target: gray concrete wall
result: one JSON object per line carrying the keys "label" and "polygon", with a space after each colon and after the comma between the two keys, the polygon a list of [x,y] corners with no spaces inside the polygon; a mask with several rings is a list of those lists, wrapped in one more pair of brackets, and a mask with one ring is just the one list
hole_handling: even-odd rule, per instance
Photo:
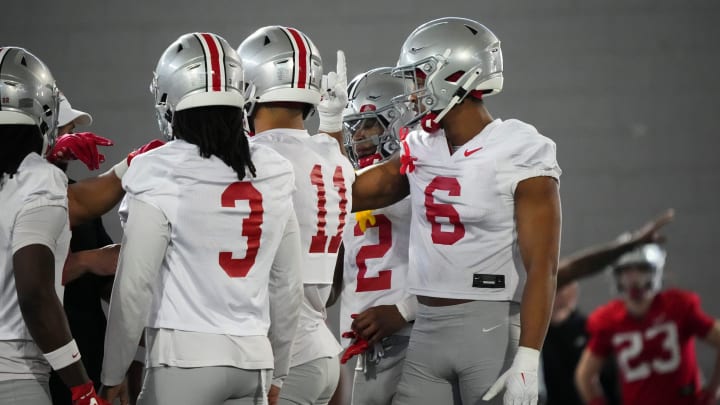
{"label": "gray concrete wall", "polygon": [[[719,115],[718,110],[720,59],[720,2],[660,0],[574,2],[565,0],[527,1],[427,1],[245,1],[44,1],[3,2],[0,18],[0,44],[24,46],[45,60],[74,106],[94,114],[93,132],[115,139],[116,147],[106,150],[108,168],[134,147],[158,136],[149,84],[158,57],[168,44],[182,33],[199,30],[217,32],[235,45],[261,25],[282,24],[298,27],[313,39],[325,57],[327,71],[335,68],[334,50],[345,49],[351,76],[378,65],[394,65],[403,38],[417,25],[432,18],[453,15],[475,18],[490,27],[503,40],[506,86],[503,93],[486,101],[495,117],[524,119],[557,142],[560,163],[564,171],[561,188],[564,214],[563,254],[614,237],[668,207],[675,207],[678,217],[667,229],[669,240],[668,284],[697,291],[710,315],[720,316],[720,275],[715,260],[720,239],[720,214],[716,208],[720,184],[720,160],[717,156]],[[582,307],[588,311],[610,298],[606,278],[598,277],[583,283]],[[104,219],[116,241],[122,235],[114,212]],[[709,350],[700,349],[702,368],[708,374],[713,363]],[[88,176],[85,168],[77,163],[70,171],[77,178]]]}

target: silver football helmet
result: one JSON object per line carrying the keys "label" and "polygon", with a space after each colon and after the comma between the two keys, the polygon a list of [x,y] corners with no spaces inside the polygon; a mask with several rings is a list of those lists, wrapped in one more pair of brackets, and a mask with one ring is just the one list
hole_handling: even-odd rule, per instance
{"label": "silver football helmet", "polygon": [[404,95],[416,97],[418,115],[415,122],[430,114],[433,125],[437,125],[452,107],[459,103],[471,92],[477,91],[485,95],[499,94],[503,86],[503,69],[502,54],[499,40],[488,28],[473,20],[455,17],[447,17],[428,22],[415,29],[404,42],[398,62],[393,74],[413,78],[414,85]]}
{"label": "silver football helmet", "polygon": [[321,94],[320,89],[322,77],[322,61],[319,51],[312,41],[303,33],[295,28],[279,26],[267,26],[257,30],[242,42],[238,48],[238,53],[244,65],[246,78],[250,84],[246,93],[248,116],[252,116],[256,104],[267,102],[298,102],[315,106],[320,103]]}
{"label": "silver football helmet", "polygon": [[394,98],[403,93],[408,79],[391,75],[392,67],[383,67],[371,70],[355,77],[348,85],[348,104],[343,114],[343,126],[344,144],[349,158],[357,170],[361,168],[386,160],[400,148],[398,133],[403,122],[412,117],[405,105],[393,102]]}
{"label": "silver football helmet", "polygon": [[242,65],[236,51],[220,36],[210,33],[190,33],[181,36],[164,51],[158,62],[150,88],[155,98],[155,106],[160,130],[168,139],[172,139],[172,119],[174,112],[196,107],[218,105],[243,107],[245,102],[243,95],[245,88]]}
{"label": "silver football helmet", "polygon": [[51,149],[57,135],[57,127],[59,103],[59,92],[49,68],[38,58],[23,48],[15,47],[1,47],[0,52],[0,124],[23,124],[34,125],[38,127],[43,139],[43,156]]}
{"label": "silver football helmet", "polygon": [[651,276],[647,289],[654,291],[659,291],[662,286],[662,280],[664,267],[666,259],[666,251],[657,244],[646,244],[622,255],[612,266],[613,273],[616,284],[615,286],[618,292],[623,292],[618,279],[619,275],[626,269],[633,267],[647,268],[651,272]]}

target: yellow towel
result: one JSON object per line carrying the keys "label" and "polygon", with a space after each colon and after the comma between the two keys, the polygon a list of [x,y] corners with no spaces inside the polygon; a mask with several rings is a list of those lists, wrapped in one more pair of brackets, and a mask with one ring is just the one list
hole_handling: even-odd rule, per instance
{"label": "yellow towel", "polygon": [[376,219],[373,214],[371,210],[367,210],[365,211],[360,211],[355,214],[360,230],[364,233],[367,228],[368,221],[372,227],[376,224]]}

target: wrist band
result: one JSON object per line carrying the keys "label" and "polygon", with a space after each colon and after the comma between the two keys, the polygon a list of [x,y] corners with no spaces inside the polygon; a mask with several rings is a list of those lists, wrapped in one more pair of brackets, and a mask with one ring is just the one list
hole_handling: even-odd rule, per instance
{"label": "wrist band", "polygon": [[52,352],[43,354],[53,370],[58,370],[66,367],[80,360],[81,358],[77,345],[74,339],[68,343]]}

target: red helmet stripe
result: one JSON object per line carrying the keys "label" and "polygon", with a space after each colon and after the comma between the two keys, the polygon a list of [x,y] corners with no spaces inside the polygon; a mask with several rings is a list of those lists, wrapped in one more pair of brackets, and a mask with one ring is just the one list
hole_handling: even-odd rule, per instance
{"label": "red helmet stripe", "polygon": [[294,60],[296,69],[295,70],[297,76],[294,80],[297,88],[307,88],[308,76],[309,68],[308,70],[309,60],[309,56],[308,47],[301,33],[295,29],[288,27],[287,30],[289,32],[291,40],[296,51],[295,50]]}
{"label": "red helmet stripe", "polygon": [[207,91],[222,91],[225,83],[225,75],[224,52],[222,51],[222,47],[218,40],[214,35],[207,33],[201,33],[198,37],[203,47],[205,54],[206,69],[210,76],[207,82]]}

